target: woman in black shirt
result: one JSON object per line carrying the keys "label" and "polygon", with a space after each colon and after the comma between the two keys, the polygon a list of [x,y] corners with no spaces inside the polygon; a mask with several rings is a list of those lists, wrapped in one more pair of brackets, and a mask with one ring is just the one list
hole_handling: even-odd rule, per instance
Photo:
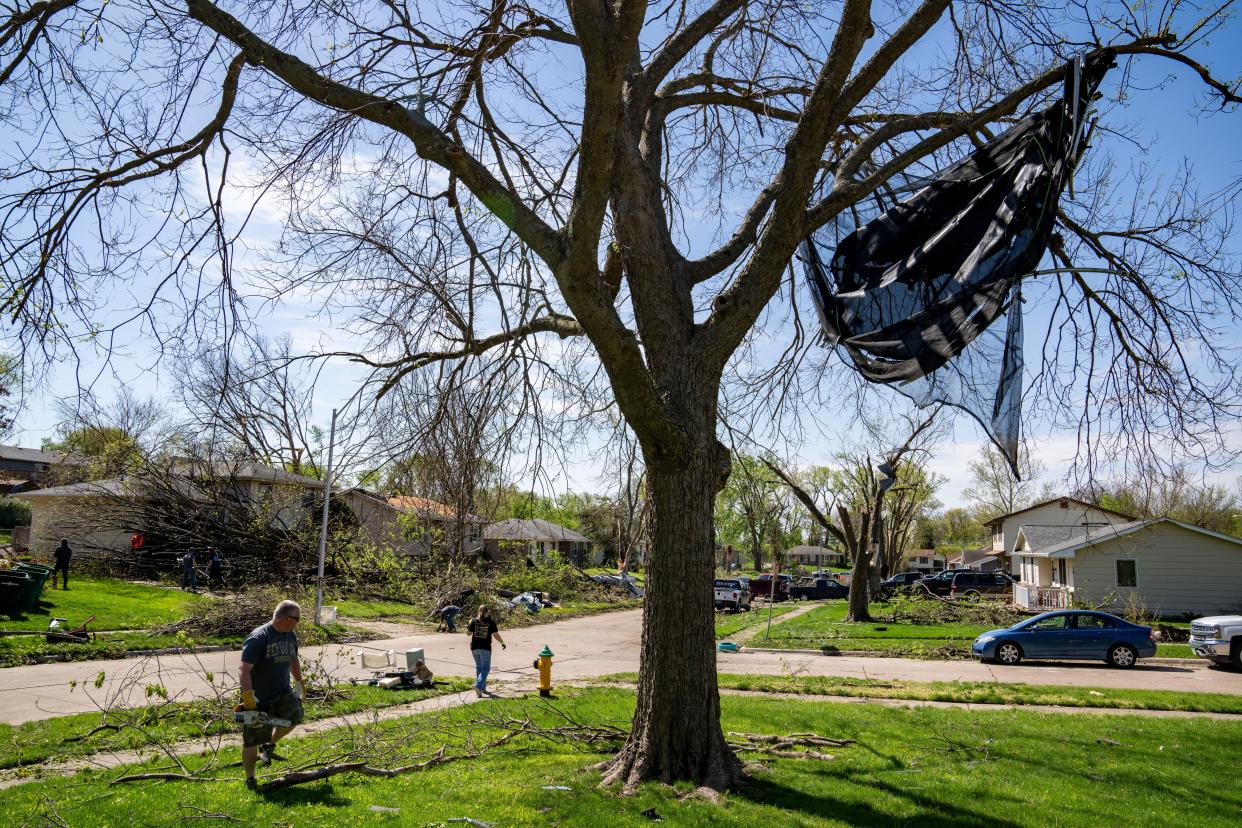
{"label": "woman in black shirt", "polygon": [[491,667],[491,642],[493,638],[505,648],[505,643],[499,634],[497,625],[491,617],[487,605],[480,605],[475,619],[470,622],[468,629],[471,639],[471,651],[476,667],[475,691],[478,698],[487,695],[486,683]]}

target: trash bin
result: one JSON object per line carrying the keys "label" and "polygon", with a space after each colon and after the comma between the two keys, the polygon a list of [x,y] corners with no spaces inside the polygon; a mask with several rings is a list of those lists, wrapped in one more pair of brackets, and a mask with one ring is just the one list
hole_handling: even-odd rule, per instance
{"label": "trash bin", "polygon": [[36,591],[40,582],[28,572],[10,570],[5,572],[0,572],[0,581],[17,584],[19,588],[19,595],[16,607],[18,611],[25,611],[33,608],[37,602],[40,593]]}
{"label": "trash bin", "polygon": [[7,581],[0,581],[0,614],[7,615],[15,614],[20,611],[21,586],[15,582]]}
{"label": "trash bin", "polygon": [[41,595],[46,582],[54,570],[50,567],[37,564],[23,563],[14,567],[12,571],[25,572],[31,575],[31,577],[37,580],[36,595]]}

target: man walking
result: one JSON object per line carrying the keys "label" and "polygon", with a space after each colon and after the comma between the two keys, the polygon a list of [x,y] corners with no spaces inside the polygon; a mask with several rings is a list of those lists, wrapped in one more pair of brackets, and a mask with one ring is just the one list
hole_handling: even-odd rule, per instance
{"label": "man walking", "polygon": [[189,589],[195,592],[197,591],[197,580],[195,566],[196,562],[195,555],[193,550],[187,550],[181,558],[182,570],[181,589]]}
{"label": "man walking", "polygon": [[223,570],[223,560],[218,550],[213,547],[207,549],[208,563],[209,589],[218,589],[222,590],[224,585]]}
{"label": "man walking", "polygon": [[[256,789],[255,771],[256,761],[260,759],[266,766],[276,757],[274,745],[303,720],[302,698],[304,694],[297,639],[294,631],[301,617],[301,608],[295,601],[285,600],[277,604],[271,621],[253,630],[243,644],[239,676],[243,709],[261,711],[274,718],[289,720],[289,725],[274,728],[270,725],[244,726],[242,758],[247,787]],[[296,694],[291,684],[291,679],[297,683]]]}
{"label": "man walking", "polygon": [[68,544],[67,539],[61,539],[60,544],[55,550],[53,555],[54,567],[52,573],[52,589],[56,588],[58,574],[63,574],[63,589],[68,590],[69,572],[69,566],[72,555],[72,551]]}

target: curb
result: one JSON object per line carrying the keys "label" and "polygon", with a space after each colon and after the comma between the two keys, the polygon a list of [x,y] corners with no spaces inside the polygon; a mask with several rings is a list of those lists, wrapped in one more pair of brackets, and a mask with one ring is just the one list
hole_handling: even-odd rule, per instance
{"label": "curb", "polygon": [[90,662],[114,660],[135,657],[204,653],[231,651],[237,648],[225,645],[213,645],[204,647],[186,648],[170,648],[126,651],[118,656],[111,656],[99,658],[75,659],[68,658],[63,654],[54,654],[37,656],[35,660],[29,664],[12,666],[31,666],[35,664]]}
{"label": "curb", "polygon": [[[894,655],[889,653],[877,651],[864,651],[844,650],[828,653],[821,650],[803,649],[785,649],[754,647],[742,645],[737,653],[751,652],[790,655],[808,655],[830,657],[866,657],[889,658],[913,658],[917,660],[936,661],[972,661],[976,659],[929,659],[906,655]],[[1154,664],[1210,666],[1210,662],[1205,659],[1195,658],[1150,657],[1141,659],[1143,663]]]}

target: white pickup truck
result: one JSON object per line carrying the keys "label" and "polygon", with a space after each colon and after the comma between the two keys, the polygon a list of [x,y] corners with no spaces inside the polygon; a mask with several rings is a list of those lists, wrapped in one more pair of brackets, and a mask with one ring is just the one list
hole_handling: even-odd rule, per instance
{"label": "white pickup truck", "polygon": [[1242,669],[1242,616],[1215,616],[1196,619],[1191,623],[1191,636],[1189,644],[1196,655],[1222,665],[1231,665],[1237,669]]}
{"label": "white pickup truck", "polygon": [[734,611],[749,610],[751,606],[751,595],[746,581],[738,579],[715,579],[714,584],[714,605],[716,609],[730,609]]}

